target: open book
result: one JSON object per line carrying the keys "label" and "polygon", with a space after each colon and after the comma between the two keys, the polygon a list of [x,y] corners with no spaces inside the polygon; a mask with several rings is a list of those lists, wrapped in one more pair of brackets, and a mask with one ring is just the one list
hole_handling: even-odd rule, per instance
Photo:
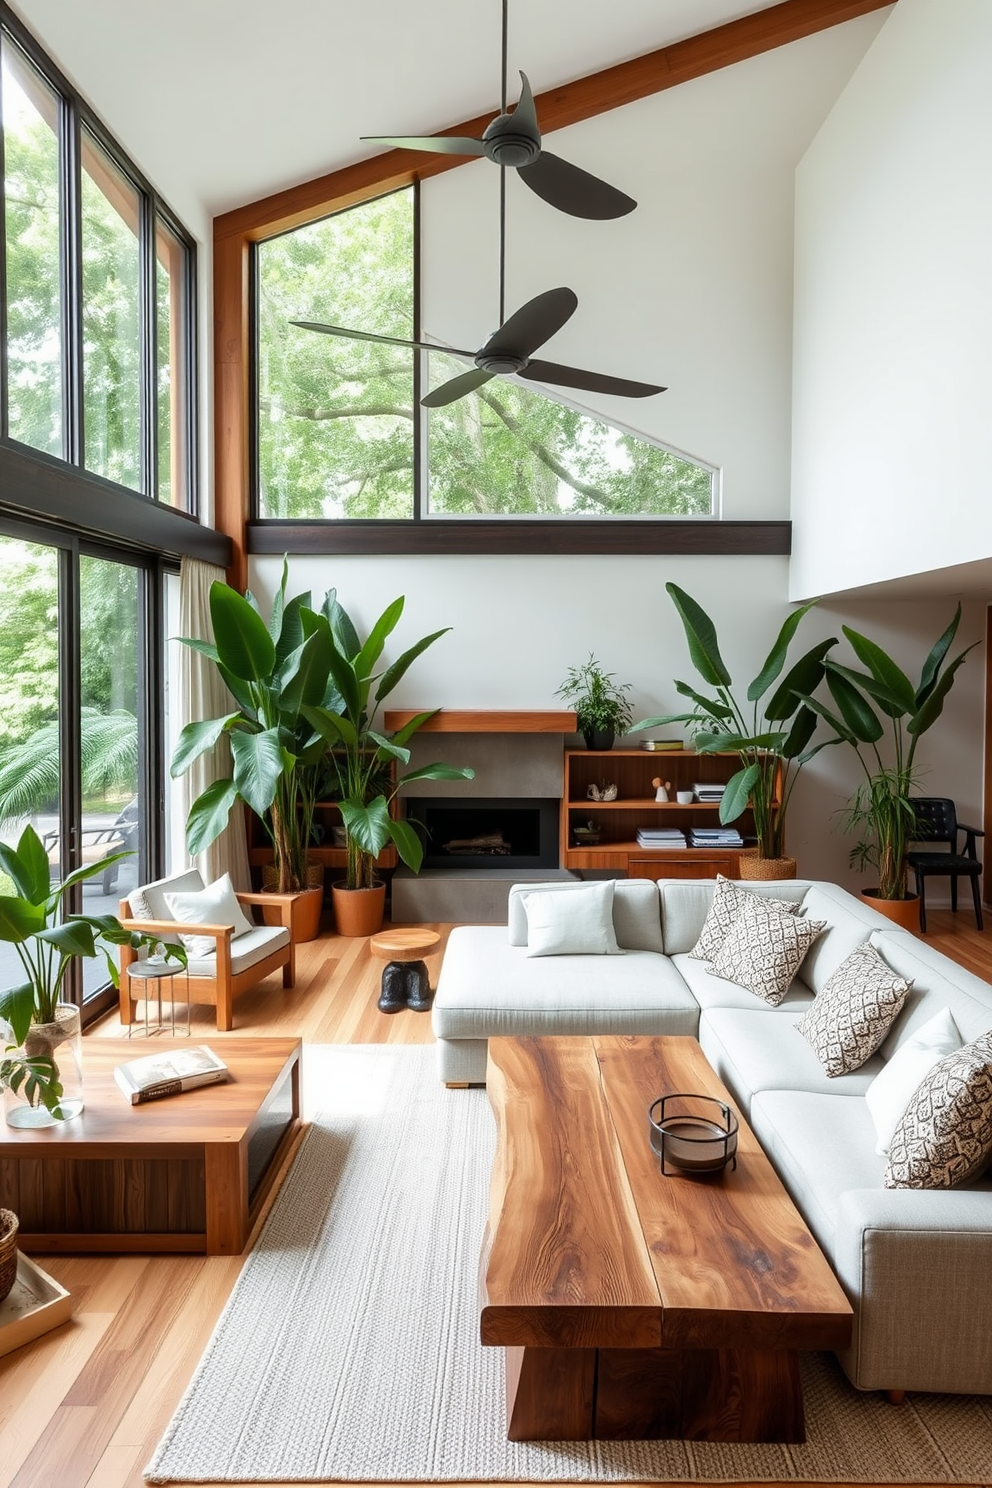
{"label": "open book", "polygon": [[228,1067],[206,1046],[197,1046],[189,1049],[164,1051],[115,1067],[114,1076],[116,1083],[133,1105],[183,1092],[204,1085],[226,1081],[229,1077]]}

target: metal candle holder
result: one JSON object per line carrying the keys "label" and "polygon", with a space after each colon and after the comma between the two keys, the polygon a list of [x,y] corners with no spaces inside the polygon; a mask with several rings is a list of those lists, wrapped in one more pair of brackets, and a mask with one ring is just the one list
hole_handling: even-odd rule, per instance
{"label": "metal candle holder", "polygon": [[[689,1093],[675,1093],[658,1098],[649,1108],[650,1142],[664,1176],[671,1176],[669,1168],[677,1172],[695,1174],[721,1172],[729,1165],[735,1170],[739,1124],[736,1116],[727,1104],[714,1097]],[[699,1106],[706,1108],[700,1113]]]}

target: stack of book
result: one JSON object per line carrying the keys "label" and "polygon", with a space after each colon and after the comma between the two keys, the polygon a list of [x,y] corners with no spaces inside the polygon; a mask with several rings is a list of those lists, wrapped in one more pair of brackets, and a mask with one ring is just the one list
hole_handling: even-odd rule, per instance
{"label": "stack of book", "polygon": [[690,832],[690,846],[698,848],[731,847],[743,847],[743,840],[737,829],[732,827],[702,828],[691,827]]}
{"label": "stack of book", "polygon": [[638,845],[643,848],[654,850],[663,849],[685,849],[686,845],[685,833],[680,830],[673,828],[639,828],[636,834]]}
{"label": "stack of book", "polygon": [[708,803],[717,804],[721,801],[726,788],[725,784],[713,782],[696,782],[693,787],[697,800],[701,803]]}
{"label": "stack of book", "polygon": [[683,741],[679,739],[648,739],[641,741],[641,748],[650,751],[660,752],[669,751],[681,751],[685,749]]}

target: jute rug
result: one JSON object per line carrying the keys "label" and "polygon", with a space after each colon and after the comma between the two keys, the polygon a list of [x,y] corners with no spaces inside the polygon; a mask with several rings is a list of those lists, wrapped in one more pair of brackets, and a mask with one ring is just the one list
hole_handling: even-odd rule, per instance
{"label": "jute rug", "polygon": [[222,1481],[502,1481],[631,1482],[798,1480],[861,1483],[986,1483],[992,1480],[992,1402],[951,1397],[916,1397],[900,1409],[853,1391],[830,1356],[808,1356],[805,1378],[809,1441],[803,1446],[741,1446],[683,1443],[510,1443],[505,1440],[502,1352],[478,1344],[477,1261],[484,1224],[494,1130],[484,1091],[446,1091],[438,1084],[431,1048],[339,1047],[322,1049],[308,1076],[323,1108],[299,1153],[188,1390],[145,1473],[152,1483]]}

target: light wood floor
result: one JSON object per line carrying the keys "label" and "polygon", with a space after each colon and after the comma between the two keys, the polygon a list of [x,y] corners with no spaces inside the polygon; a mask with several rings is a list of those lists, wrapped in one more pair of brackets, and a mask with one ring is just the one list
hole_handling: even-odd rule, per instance
{"label": "light wood floor", "polygon": [[[43,1266],[71,1291],[77,1303],[73,1322],[0,1361],[0,1488],[143,1488],[142,1472],[189,1379],[240,1269],[241,1258],[52,1257],[40,1257]],[[382,963],[372,959],[366,942],[327,937],[300,948],[296,989],[283,992],[277,972],[260,991],[241,997],[236,1006],[237,1032],[256,1035],[299,1035],[308,1043],[431,1043],[430,1016],[407,1011],[385,1017],[375,1007]],[[992,933],[979,935],[969,912],[932,911],[927,942],[975,973],[992,981]],[[193,1037],[206,1042],[213,1027],[210,1009],[194,1010]],[[440,950],[428,960],[433,986],[450,926],[435,926],[442,934]],[[117,1018],[105,1020],[89,1037],[119,1036]]]}

